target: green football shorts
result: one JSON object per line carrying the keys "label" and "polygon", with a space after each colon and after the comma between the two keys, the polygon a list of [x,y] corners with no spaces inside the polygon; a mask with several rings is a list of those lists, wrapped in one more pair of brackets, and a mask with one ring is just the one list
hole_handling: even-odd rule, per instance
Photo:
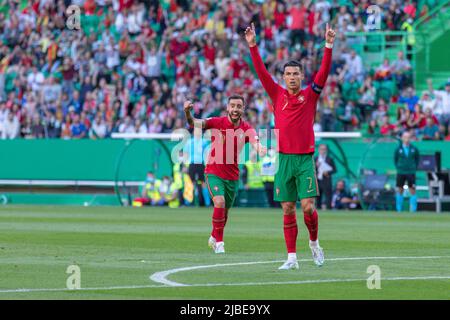
{"label": "green football shorts", "polygon": [[226,180],[219,177],[213,174],[206,174],[206,182],[211,198],[215,196],[224,196],[225,200],[225,204],[226,208],[231,208],[233,204],[235,199],[239,184],[239,180]]}
{"label": "green football shorts", "polygon": [[274,200],[282,202],[294,202],[298,200],[319,196],[319,192],[316,174],[314,158],[314,154],[285,154],[279,153],[278,162],[279,160],[278,169],[275,175],[274,188]]}

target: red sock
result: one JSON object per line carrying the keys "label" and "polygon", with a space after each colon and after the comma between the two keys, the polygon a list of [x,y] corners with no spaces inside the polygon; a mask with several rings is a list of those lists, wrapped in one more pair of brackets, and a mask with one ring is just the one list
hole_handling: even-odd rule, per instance
{"label": "red sock", "polygon": [[284,235],[287,249],[288,253],[296,253],[296,243],[298,232],[298,228],[295,214],[291,215],[284,215]]}
{"label": "red sock", "polygon": [[314,211],[311,215],[304,212],[304,221],[306,226],[307,226],[310,236],[310,240],[312,241],[316,241],[318,237],[318,217],[317,210],[314,210]]}
{"label": "red sock", "polygon": [[[228,219],[228,214],[225,213],[225,219],[224,217],[225,221],[224,219],[224,226],[222,227],[225,227]],[[213,226],[213,228],[211,233],[211,237],[212,235],[215,239],[216,238],[214,230],[215,230]]]}
{"label": "red sock", "polygon": [[223,234],[225,223],[226,223],[225,208],[216,208],[215,206],[212,218],[212,222],[213,228],[211,235],[215,238],[217,242],[222,242],[223,240]]}

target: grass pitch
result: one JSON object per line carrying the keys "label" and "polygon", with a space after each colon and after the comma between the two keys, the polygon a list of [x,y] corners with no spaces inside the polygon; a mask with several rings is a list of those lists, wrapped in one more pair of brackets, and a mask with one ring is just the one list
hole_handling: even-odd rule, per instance
{"label": "grass pitch", "polygon": [[[298,216],[299,228],[298,253],[301,270],[277,271],[286,256],[283,236],[281,211],[268,209],[232,209],[225,232],[226,255],[216,255],[206,246],[211,228],[211,209],[185,208],[176,209],[158,208],[81,207],[51,206],[2,206],[0,210],[0,299],[450,299],[450,214],[373,212],[319,212],[319,230],[320,242],[325,251],[325,265],[320,268],[313,264],[308,244],[307,230],[302,221],[302,215]],[[65,283],[70,275],[65,272],[69,265],[78,265],[81,271],[81,290],[68,290]],[[381,273],[381,289],[368,290],[367,285],[367,268],[372,265],[379,266]],[[168,285],[150,280],[151,275],[158,281],[169,281]]]}

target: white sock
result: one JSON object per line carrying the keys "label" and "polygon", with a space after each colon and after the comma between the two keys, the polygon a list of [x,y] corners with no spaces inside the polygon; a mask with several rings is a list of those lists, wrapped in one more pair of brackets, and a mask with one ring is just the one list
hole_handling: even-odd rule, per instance
{"label": "white sock", "polygon": [[319,240],[313,241],[310,240],[309,243],[310,247],[319,247]]}
{"label": "white sock", "polygon": [[288,261],[297,261],[297,257],[296,253],[288,253]]}

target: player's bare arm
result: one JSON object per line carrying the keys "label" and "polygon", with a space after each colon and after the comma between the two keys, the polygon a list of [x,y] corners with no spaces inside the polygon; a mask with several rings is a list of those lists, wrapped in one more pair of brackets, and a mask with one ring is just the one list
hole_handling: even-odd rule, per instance
{"label": "player's bare arm", "polygon": [[278,84],[272,79],[272,77],[266,68],[258,51],[256,40],[256,33],[254,23],[251,23],[251,25],[245,29],[245,38],[248,45],[250,49],[251,58],[256,72],[265,90],[271,99],[272,101],[276,101],[277,95],[280,88]]}
{"label": "player's bare arm", "polygon": [[332,57],[332,48],[336,37],[336,33],[334,29],[330,27],[327,22],[325,33],[325,44],[324,53],[321,65],[315,77],[311,87],[313,91],[318,95],[320,95],[324,87],[329,74],[331,69]]}
{"label": "player's bare arm", "polygon": [[194,105],[192,101],[190,100],[188,100],[184,102],[184,110],[187,121],[190,127],[200,128],[204,129],[205,127],[205,120],[201,119],[197,119],[192,116],[191,111],[193,109]]}

